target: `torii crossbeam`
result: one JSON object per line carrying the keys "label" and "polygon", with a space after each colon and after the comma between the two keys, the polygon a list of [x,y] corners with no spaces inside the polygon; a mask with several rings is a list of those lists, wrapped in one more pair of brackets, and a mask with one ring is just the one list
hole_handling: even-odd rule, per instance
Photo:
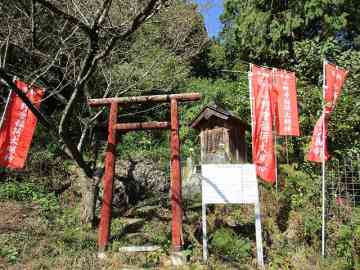
{"label": "torii crossbeam", "polygon": [[[113,187],[113,180],[115,168],[116,131],[132,131],[148,129],[171,129],[171,202],[172,216],[172,247],[173,251],[180,251],[182,247],[182,220],[183,216],[181,186],[180,149],[179,129],[178,106],[178,102],[187,102],[199,100],[201,97],[199,93],[181,93],[183,94],[140,96],[112,98],[90,99],[88,102],[90,106],[95,107],[106,106],[110,107],[110,112],[108,124],[108,143],[105,161],[105,171],[103,179],[103,186],[104,186],[102,207],[100,214],[100,220],[98,242],[100,252],[104,252],[108,244],[110,233]],[[170,102],[170,113],[171,117],[170,121],[160,122],[118,123],[117,124],[118,110],[119,105],[141,103],[165,103]]]}

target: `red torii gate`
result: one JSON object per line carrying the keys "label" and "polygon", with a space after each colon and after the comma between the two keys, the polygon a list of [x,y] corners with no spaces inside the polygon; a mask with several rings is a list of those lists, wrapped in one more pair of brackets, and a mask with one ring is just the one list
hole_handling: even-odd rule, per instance
{"label": "red torii gate", "polygon": [[[110,106],[110,112],[108,124],[108,143],[105,161],[105,171],[103,179],[103,186],[104,186],[102,207],[100,214],[99,234],[98,239],[99,251],[104,252],[108,244],[110,233],[111,218],[113,187],[113,181],[115,166],[116,131],[129,131],[151,129],[166,129],[170,128],[171,132],[171,198],[172,220],[172,247],[173,251],[180,251],[182,246],[182,219],[183,215],[181,187],[180,154],[179,125],[178,110],[178,102],[193,101],[199,100],[201,97],[199,93],[183,93],[181,94],[142,96],[112,98],[89,99],[88,104],[93,107]],[[170,102],[170,110],[171,118],[170,122],[149,122],[127,123],[117,123],[118,110],[118,106],[123,104],[138,103],[163,103]]]}

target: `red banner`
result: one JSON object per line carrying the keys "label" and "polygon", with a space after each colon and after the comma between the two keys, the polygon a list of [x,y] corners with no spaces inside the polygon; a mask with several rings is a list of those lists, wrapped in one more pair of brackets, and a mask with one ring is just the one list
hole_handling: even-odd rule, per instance
{"label": "red banner", "polygon": [[[32,139],[35,129],[37,121],[36,117],[33,114],[17,95],[12,91],[6,112],[4,121],[0,131],[0,166],[3,167],[16,169],[23,168],[25,163]],[[43,89],[35,88],[28,89],[28,85],[20,81],[16,81],[16,86],[21,90],[26,93],[30,101],[33,102],[36,107],[39,108],[41,99],[44,93]]]}
{"label": "red banner", "polygon": [[337,100],[340,95],[341,91],[341,89],[346,79],[346,78],[348,71],[345,70],[332,64],[326,63],[325,64],[325,84],[326,82],[325,91],[325,104],[326,112],[331,112],[334,110]]}
{"label": "red banner", "polygon": [[[323,151],[325,156],[325,161],[329,159],[330,157],[327,146],[327,137],[328,129],[327,125],[330,118],[330,113],[334,110],[337,100],[340,95],[342,87],[345,81],[348,72],[345,70],[332,64],[325,63],[325,75],[324,73],[325,84],[324,91],[325,105],[324,110],[322,115],[316,124],[314,129],[311,143],[309,152],[307,158],[307,160],[321,163],[323,160]],[[325,134],[323,135],[324,130]]]}
{"label": "red banner", "polygon": [[272,86],[272,70],[270,69],[259,67],[252,65],[251,85],[251,89],[253,97],[252,105],[253,109],[253,132],[252,136],[253,148],[253,162],[256,166],[257,175],[267,182],[274,183],[276,178],[276,166],[274,150],[274,140],[272,132],[273,120],[273,104],[271,96]]}
{"label": "red banner", "polygon": [[277,120],[276,122],[277,134],[281,135],[300,136],[299,125],[297,104],[296,81],[295,73],[282,70],[275,69],[273,75],[273,92],[276,96],[276,112]]}
{"label": "red banner", "polygon": [[[309,152],[307,158],[310,161],[322,163],[322,154],[324,151],[325,155],[325,161],[327,161],[330,157],[327,146],[326,142],[327,140],[327,121],[325,118],[325,129],[324,126],[324,113],[317,122],[314,128],[311,144]],[[325,149],[323,149],[323,140],[325,140]],[[323,131],[325,131],[325,134],[323,134]]]}

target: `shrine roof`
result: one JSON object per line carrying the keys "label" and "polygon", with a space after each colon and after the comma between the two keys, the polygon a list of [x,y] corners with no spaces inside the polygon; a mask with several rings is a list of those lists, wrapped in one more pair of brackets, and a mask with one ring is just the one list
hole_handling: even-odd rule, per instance
{"label": "shrine roof", "polygon": [[232,123],[234,125],[244,126],[248,126],[246,122],[244,121],[238,116],[232,112],[227,110],[220,106],[214,103],[210,103],[202,109],[200,113],[196,116],[194,120],[191,122],[190,127],[197,129],[199,129],[200,124],[205,122],[209,122],[209,125],[215,118],[220,119],[226,122]]}

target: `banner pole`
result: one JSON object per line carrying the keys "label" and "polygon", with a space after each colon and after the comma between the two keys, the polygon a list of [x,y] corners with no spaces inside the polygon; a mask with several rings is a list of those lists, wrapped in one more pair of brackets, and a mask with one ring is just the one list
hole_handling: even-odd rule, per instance
{"label": "banner pole", "polygon": [[[273,116],[274,134],[274,148],[275,166],[275,176],[276,194],[278,191],[278,170],[277,153],[277,144],[276,127],[276,123],[277,125],[276,119],[276,115]],[[275,69],[273,67],[272,72],[272,82],[271,87],[274,83],[274,73]],[[271,100],[272,97],[271,92],[269,94]],[[271,91],[273,91],[272,86],[271,88]],[[272,109],[271,107],[271,111],[272,113]],[[272,105],[272,102],[271,103]]]}
{"label": "banner pole", "polygon": [[323,142],[322,149],[322,254],[321,252],[323,258],[325,255],[325,201],[325,151],[325,93],[326,83],[325,79],[326,75],[325,72],[326,58],[323,62],[323,98],[322,102],[323,112],[323,117],[322,144]]}
{"label": "banner pole", "polygon": [[[252,131],[251,135],[251,139],[252,143],[253,143],[254,129],[254,115],[253,102],[252,85],[252,65],[254,65],[250,63],[249,69],[250,69],[248,74],[249,84],[249,95],[250,103],[251,121],[251,131]],[[253,144],[252,146],[252,151],[253,149]],[[251,158],[254,160],[254,157]]]}
{"label": "banner pole", "polygon": [[274,136],[274,148],[275,164],[275,177],[276,175],[275,179],[276,189],[276,194],[278,191],[278,170],[277,153],[276,149],[277,147],[277,139],[276,132],[273,133],[275,133]]}
{"label": "banner pole", "polygon": [[285,152],[286,156],[286,163],[289,164],[289,160],[288,145],[288,137],[289,136],[285,135],[285,150],[286,154]]}

